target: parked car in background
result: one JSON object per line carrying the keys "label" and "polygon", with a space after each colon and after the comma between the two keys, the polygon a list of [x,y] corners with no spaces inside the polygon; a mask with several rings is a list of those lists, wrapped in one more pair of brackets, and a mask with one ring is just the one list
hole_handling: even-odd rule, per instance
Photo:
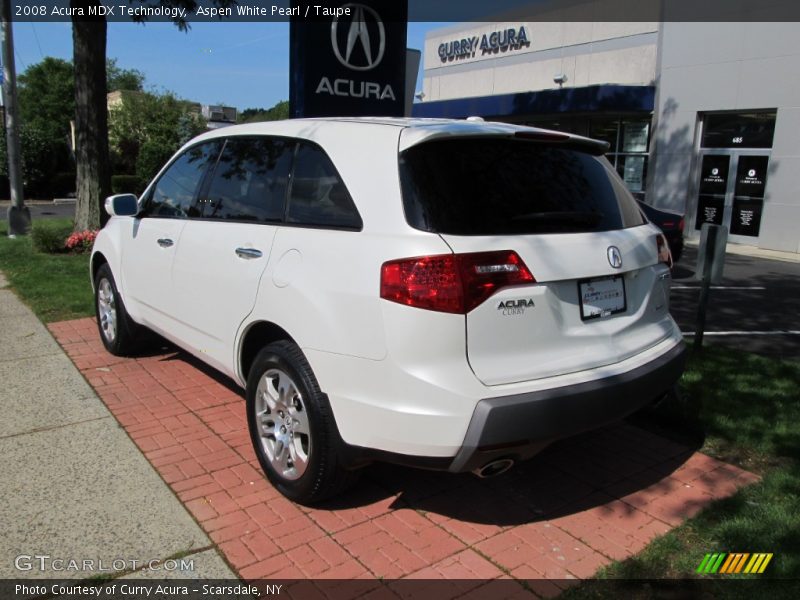
{"label": "parked car in background", "polygon": [[262,469],[280,492],[299,503],[315,503],[342,490],[361,466],[381,460],[484,477],[499,474],[558,439],[615,421],[668,393],[682,373],[685,353],[682,334],[669,313],[671,259],[664,234],[649,223],[604,155],[608,144],[581,137],[508,124],[423,119],[336,118],[257,123],[225,128],[198,136],[179,151],[138,199],[131,195],[112,196],[105,203],[111,218],[96,239],[91,260],[99,333],[107,350],[116,355],[134,351],[143,327],[153,330],[228,376],[245,389],[249,433]]}
{"label": "parked car in background", "polygon": [[666,238],[672,255],[673,261],[677,262],[681,257],[684,245],[684,226],[685,222],[684,215],[678,212],[656,208],[637,199],[638,204],[645,214],[649,221],[657,226],[662,231]]}

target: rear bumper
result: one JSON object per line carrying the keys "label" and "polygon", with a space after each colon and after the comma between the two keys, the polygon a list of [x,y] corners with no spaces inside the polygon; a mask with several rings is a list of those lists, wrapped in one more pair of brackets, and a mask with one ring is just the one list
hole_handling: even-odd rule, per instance
{"label": "rear bumper", "polygon": [[518,459],[528,458],[553,441],[617,421],[664,395],[679,379],[684,369],[686,354],[685,345],[681,342],[668,351],[646,364],[627,372],[598,380],[540,391],[480,400],[474,410],[462,447],[447,468],[451,472],[470,471],[496,459],[508,457]]}

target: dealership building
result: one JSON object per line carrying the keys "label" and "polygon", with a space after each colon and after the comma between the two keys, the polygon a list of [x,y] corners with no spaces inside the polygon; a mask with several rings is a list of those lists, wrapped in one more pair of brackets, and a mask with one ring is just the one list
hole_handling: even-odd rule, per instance
{"label": "dealership building", "polygon": [[471,116],[567,131],[608,141],[608,157],[632,193],[651,205],[686,212],[686,236],[697,237],[704,221],[722,224],[729,228],[729,242],[800,253],[800,25],[796,22],[629,22],[511,21],[504,22],[466,23],[428,32],[423,53],[424,83],[413,112],[414,116],[463,118]]}

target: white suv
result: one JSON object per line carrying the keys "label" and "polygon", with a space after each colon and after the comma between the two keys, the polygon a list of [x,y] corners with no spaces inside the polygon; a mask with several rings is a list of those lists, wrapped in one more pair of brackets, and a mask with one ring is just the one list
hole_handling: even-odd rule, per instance
{"label": "white suv", "polygon": [[665,238],[644,217],[603,154],[607,145],[582,137],[506,124],[467,121],[339,118],[239,125],[203,134],[182,148],[140,196],[118,195],[105,202],[112,217],[96,240],[91,261],[100,336],[113,354],[131,353],[145,328],[155,331],[245,387],[250,435],[265,474],[284,495],[299,502],[313,503],[340,491],[360,466],[379,460],[486,476],[499,473],[557,439],[617,420],[667,393],[682,374],[685,353],[681,334],[668,311],[671,260]]}

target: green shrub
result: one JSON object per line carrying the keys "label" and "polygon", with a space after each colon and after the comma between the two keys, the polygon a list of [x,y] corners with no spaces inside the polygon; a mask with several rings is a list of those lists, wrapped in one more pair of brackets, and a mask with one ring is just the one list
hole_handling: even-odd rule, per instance
{"label": "green shrub", "polygon": [[111,179],[112,192],[115,194],[128,193],[132,193],[138,195],[143,191],[143,187],[141,179],[135,175],[113,175]]}
{"label": "green shrub", "polygon": [[139,153],[136,164],[136,171],[138,176],[142,179],[147,181],[151,180],[171,157],[179,146],[160,139],[152,139],[144,142],[140,147]]}
{"label": "green shrub", "polygon": [[62,225],[56,226],[38,225],[34,225],[30,233],[34,248],[39,252],[50,253],[58,253],[65,252],[65,242],[72,232],[72,227]]}

